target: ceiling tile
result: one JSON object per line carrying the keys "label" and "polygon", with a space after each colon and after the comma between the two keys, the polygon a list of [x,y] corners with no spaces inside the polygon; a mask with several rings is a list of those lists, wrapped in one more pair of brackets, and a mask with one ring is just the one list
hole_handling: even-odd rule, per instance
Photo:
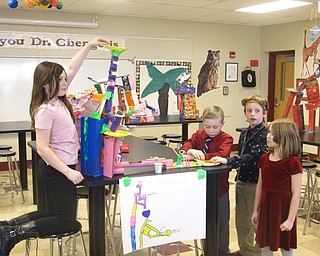
{"label": "ceiling tile", "polygon": [[[64,7],[58,13],[85,13],[97,15],[113,15],[139,17],[146,17],[177,20],[210,22],[230,24],[243,24],[256,26],[260,26],[306,20],[310,20],[310,17],[315,18],[320,15],[316,14],[318,0],[307,0],[313,3],[313,5],[291,9],[263,15],[234,12],[234,9],[250,6],[251,5],[264,3],[268,0],[89,0],[62,0]],[[37,7],[31,8],[26,7],[23,0],[19,0],[19,10],[26,10],[38,11],[42,9]],[[7,1],[4,0],[0,2],[1,14],[5,9],[8,10]],[[315,12],[311,16],[311,10]]]}

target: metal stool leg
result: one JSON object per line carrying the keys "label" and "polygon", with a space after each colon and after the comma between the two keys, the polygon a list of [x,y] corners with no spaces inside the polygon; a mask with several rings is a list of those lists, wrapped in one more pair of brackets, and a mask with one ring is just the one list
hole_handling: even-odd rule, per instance
{"label": "metal stool leg", "polygon": [[50,255],[53,256],[54,256],[53,251],[53,238],[51,238],[50,241]]}
{"label": "metal stool leg", "polygon": [[107,223],[106,224],[107,226],[107,230],[110,230],[110,236],[111,244],[113,252],[113,255],[116,256],[117,256],[116,246],[114,234],[111,222],[110,217],[109,207],[106,207],[106,219]]}
{"label": "metal stool leg", "polygon": [[307,209],[303,206],[305,205],[306,197],[309,205],[310,189],[310,181],[311,173],[310,169],[304,169],[306,170],[307,178],[306,184],[304,185],[305,187],[303,198],[301,203],[300,208],[302,210]]}
{"label": "metal stool leg", "polygon": [[16,176],[17,184],[21,193],[22,198],[23,202],[24,203],[25,203],[25,199],[22,187],[20,175],[18,170],[18,166],[16,158],[16,156],[13,157],[14,164],[14,168],[15,166],[14,171],[17,173],[15,174],[17,177]]}
{"label": "metal stool leg", "polygon": [[[72,247],[73,245],[72,249],[73,247],[72,254],[74,256],[75,256],[76,248],[76,236],[75,234],[72,238],[73,243],[71,244],[73,244]],[[69,253],[68,254],[69,256]]]}
{"label": "metal stool leg", "polygon": [[[82,223],[78,222],[78,227],[76,230],[59,234],[46,235],[38,238],[43,239],[49,239],[50,247],[50,255],[53,256],[57,255],[62,256],[63,256],[63,237],[64,237],[68,238],[65,243],[66,247],[70,250],[71,248],[74,256],[76,252],[85,253],[83,254],[87,256],[87,253],[83,235],[81,224]],[[76,240],[78,233],[82,241],[81,242],[83,251],[77,250],[76,249]],[[25,249],[26,247],[25,254],[27,256],[30,254],[30,250],[31,246],[30,245],[31,239],[27,239]],[[58,246],[57,250],[57,254],[54,254],[54,241],[57,240],[57,244]],[[73,247],[70,247],[69,243],[70,239],[73,239]],[[38,243],[37,245],[37,252],[38,250]],[[37,239],[34,240],[38,241]]]}
{"label": "metal stool leg", "polygon": [[29,256],[30,254],[31,243],[30,239],[27,239],[25,245],[25,256]]}
{"label": "metal stool leg", "polygon": [[311,193],[308,209],[308,210],[304,226],[303,232],[304,236],[306,234],[306,230],[309,225],[310,227],[311,212],[313,199],[315,194],[316,194],[316,189],[318,189],[317,183],[318,177],[320,174],[320,173],[316,173],[312,188]]}
{"label": "metal stool leg", "polygon": [[16,183],[15,178],[13,174],[13,165],[11,156],[8,156],[7,159],[9,175],[9,182],[11,190],[11,196],[13,199],[13,192],[16,191],[16,185],[15,185]]}
{"label": "metal stool leg", "polygon": [[[111,198],[107,199],[106,204],[106,218],[107,224],[106,222],[107,228],[107,230],[110,230],[110,236],[111,244],[113,251],[114,256],[118,255],[119,253],[116,248],[116,242],[114,234],[115,220],[117,207],[118,191],[118,186],[116,185],[110,185],[109,188],[109,197],[111,194]],[[111,206],[112,200],[113,202],[114,202],[113,206],[113,210],[112,221],[110,217],[111,216],[110,213]],[[114,200],[113,200],[112,199],[112,195],[114,191],[115,196]]]}
{"label": "metal stool leg", "polygon": [[[65,244],[68,249],[68,251],[67,255],[71,254],[70,253],[70,250],[72,250],[72,255],[75,256],[76,254],[76,252],[85,253],[83,254],[87,256],[87,252],[85,242],[83,233],[82,228],[78,233],[71,235],[65,242]],[[82,251],[78,250],[77,249],[76,240],[78,235],[79,235],[82,248]],[[72,240],[72,246],[69,245],[69,242],[71,238]]]}
{"label": "metal stool leg", "polygon": [[[307,178],[306,182],[304,186],[305,188],[303,194],[302,200],[299,207],[299,210],[308,210],[308,205],[310,204],[311,190],[313,182],[313,174],[315,170],[316,166],[316,164],[313,165],[315,166],[310,167],[306,167],[302,168],[306,171],[307,177]],[[305,207],[306,202],[307,200],[307,207]],[[303,161],[302,163],[304,163]]]}
{"label": "metal stool leg", "polygon": [[199,252],[198,249],[199,251],[198,242],[195,238],[194,242],[195,250],[195,255],[198,256],[199,256]]}
{"label": "metal stool leg", "polygon": [[14,193],[18,194],[20,191],[22,199],[23,203],[25,203],[25,200],[22,187],[21,184],[20,176],[19,174],[17,161],[15,155],[12,155],[16,152],[6,151],[8,153],[12,153],[5,158],[7,158],[9,177],[10,192],[12,196],[12,199]]}
{"label": "metal stool leg", "polygon": [[8,176],[6,175],[4,176],[9,178],[9,180],[4,182],[1,182],[0,185],[3,186],[10,187],[10,190],[6,190],[0,193],[11,193],[12,198],[13,197],[15,192],[17,195],[20,190],[21,194],[24,203],[25,201],[21,184],[20,175],[19,176],[17,161],[15,156],[16,152],[8,150],[0,150],[0,157],[5,157],[7,161],[8,165]]}
{"label": "metal stool leg", "polygon": [[80,234],[81,240],[82,245],[85,256],[87,256],[87,252],[85,243],[83,234],[82,230],[80,230]]}
{"label": "metal stool leg", "polygon": [[[110,191],[114,191],[115,196],[114,201],[114,206],[112,220],[112,231],[114,231],[115,224],[115,220],[117,213],[117,208],[118,194],[118,190],[119,188],[117,184],[113,185],[110,186]],[[109,210],[111,205],[111,200],[109,200]]]}

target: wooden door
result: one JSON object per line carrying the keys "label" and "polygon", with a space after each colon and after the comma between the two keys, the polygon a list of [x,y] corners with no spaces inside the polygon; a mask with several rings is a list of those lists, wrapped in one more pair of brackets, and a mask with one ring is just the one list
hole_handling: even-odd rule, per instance
{"label": "wooden door", "polygon": [[[295,88],[294,71],[294,55],[280,54],[276,55],[275,78],[275,87],[274,110],[274,119],[281,118],[285,109],[289,95],[287,88]],[[291,109],[287,117],[292,118],[292,111]]]}

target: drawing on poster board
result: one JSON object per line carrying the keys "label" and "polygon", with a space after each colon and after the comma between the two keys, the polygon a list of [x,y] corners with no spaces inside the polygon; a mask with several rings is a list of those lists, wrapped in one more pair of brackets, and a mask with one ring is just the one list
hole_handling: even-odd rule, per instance
{"label": "drawing on poster board", "polygon": [[[196,172],[157,175],[131,178],[126,176],[119,181],[121,198],[120,202],[122,241],[124,254],[145,248],[174,242],[195,239],[201,239],[205,237],[206,182],[206,175],[205,171],[201,169]],[[186,214],[181,215],[180,212],[191,204],[195,210]]]}

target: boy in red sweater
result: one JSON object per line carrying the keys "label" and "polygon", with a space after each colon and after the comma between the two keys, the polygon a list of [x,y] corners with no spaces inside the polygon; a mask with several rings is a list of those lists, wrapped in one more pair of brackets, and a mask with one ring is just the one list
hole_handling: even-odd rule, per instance
{"label": "boy in red sweater", "polygon": [[[210,106],[205,109],[202,114],[203,130],[197,130],[184,144],[180,149],[186,152],[190,160],[196,159],[209,160],[213,157],[218,156],[225,158],[231,155],[230,154],[233,142],[233,138],[228,134],[221,130],[224,124],[224,112],[219,106]],[[229,181],[228,183],[229,173],[219,174],[219,252],[218,256],[223,256],[230,255],[229,244],[229,227],[230,213],[229,190]]]}

